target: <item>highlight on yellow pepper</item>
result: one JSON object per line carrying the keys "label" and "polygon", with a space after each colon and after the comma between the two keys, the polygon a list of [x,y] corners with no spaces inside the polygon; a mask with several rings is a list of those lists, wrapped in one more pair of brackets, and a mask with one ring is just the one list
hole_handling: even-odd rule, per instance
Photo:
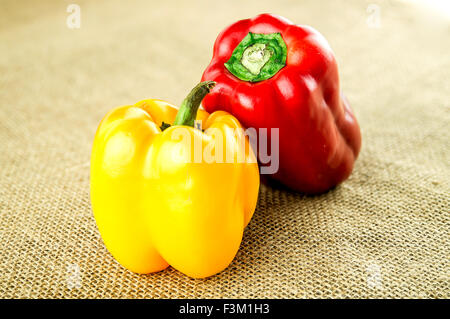
{"label": "highlight on yellow pepper", "polygon": [[[131,271],[143,274],[160,271],[170,266],[191,277],[202,278],[213,275],[225,269],[231,262],[239,249],[244,229],[249,222],[255,210],[260,182],[257,162],[249,141],[238,120],[230,114],[222,111],[210,114],[198,108],[202,99],[216,83],[210,80],[197,85],[183,102],[179,110],[169,103],[154,99],[144,100],[134,105],[118,107],[109,112],[101,122],[95,136],[91,157],[90,186],[92,207],[98,228],[106,247],[118,262]],[[196,120],[203,124],[202,128],[193,128]]]}

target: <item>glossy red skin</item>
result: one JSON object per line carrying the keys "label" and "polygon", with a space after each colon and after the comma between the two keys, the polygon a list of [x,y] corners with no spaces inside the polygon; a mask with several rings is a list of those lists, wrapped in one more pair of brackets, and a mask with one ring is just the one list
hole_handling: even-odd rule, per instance
{"label": "glossy red skin", "polygon": [[[202,81],[209,80],[217,81],[217,85],[203,101],[204,108],[209,112],[220,110],[228,111],[238,118],[245,127],[264,128],[279,128],[279,170],[272,177],[292,189],[307,193],[318,193],[326,191],[347,179],[351,172],[361,146],[361,137],[359,125],[347,101],[340,92],[337,64],[333,53],[324,37],[309,26],[295,25],[281,17],[263,13],[255,18],[238,21],[222,31],[215,42],[213,58],[203,75]],[[287,46],[287,65],[271,78],[260,82],[252,83],[240,80],[228,71],[224,66],[237,46],[248,32],[259,33],[271,33],[280,32]]]}

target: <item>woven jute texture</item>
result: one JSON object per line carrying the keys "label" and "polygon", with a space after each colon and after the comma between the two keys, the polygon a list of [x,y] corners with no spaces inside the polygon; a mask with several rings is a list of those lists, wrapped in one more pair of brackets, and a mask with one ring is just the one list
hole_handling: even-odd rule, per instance
{"label": "woven jute texture", "polygon": [[[213,1],[76,1],[82,12],[80,29],[67,28],[67,6],[75,1],[25,1],[1,0],[0,8],[0,298],[184,298],[231,298],[388,297],[449,298],[450,158],[450,78],[450,21],[443,11],[429,9],[413,1]],[[312,25],[328,39],[337,56],[342,86],[360,122],[363,138],[362,150],[351,177],[339,187],[319,196],[305,196],[275,186],[262,185],[255,214],[245,233],[240,250],[231,265],[218,275],[202,280],[190,279],[172,268],[150,275],[137,275],[121,267],[104,247],[92,214],[89,195],[89,159],[95,130],[102,117],[114,106],[131,104],[145,98],[160,98],[178,104],[200,78],[211,57],[213,42],[223,28],[236,20],[253,16],[262,12],[277,13],[298,23]]]}

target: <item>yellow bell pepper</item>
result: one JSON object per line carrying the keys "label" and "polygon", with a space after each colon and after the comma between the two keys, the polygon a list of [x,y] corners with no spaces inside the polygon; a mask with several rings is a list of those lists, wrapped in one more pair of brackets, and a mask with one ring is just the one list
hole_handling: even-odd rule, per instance
{"label": "yellow bell pepper", "polygon": [[[101,122],[95,136],[91,158],[91,202],[98,229],[107,248],[118,262],[131,271],[144,274],[162,270],[170,265],[190,277],[201,278],[213,275],[223,270],[231,263],[239,248],[245,227],[249,222],[255,209],[259,186],[259,174],[255,156],[238,120],[222,110],[209,115],[205,110],[198,110],[201,100],[216,83],[209,81],[201,83],[192,90],[179,109],[164,101],[152,99],[142,101],[132,106],[119,107],[109,112]],[[213,161],[203,154],[209,154],[215,159],[228,154],[232,160]],[[194,119],[202,120],[204,131],[193,127]],[[222,135],[223,143],[215,136]],[[167,124],[174,124],[166,129]]]}

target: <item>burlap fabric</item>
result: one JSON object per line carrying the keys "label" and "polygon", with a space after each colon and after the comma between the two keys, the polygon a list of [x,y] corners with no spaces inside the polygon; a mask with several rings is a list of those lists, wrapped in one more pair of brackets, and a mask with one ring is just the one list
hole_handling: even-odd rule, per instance
{"label": "burlap fabric", "polygon": [[[81,9],[81,29],[69,29],[66,24],[68,1],[46,1],[32,2],[8,0],[0,3],[0,297],[102,298],[243,297],[301,298],[306,297],[449,297],[449,259],[450,187],[449,113],[450,27],[449,18],[408,1],[214,1],[169,2],[77,1]],[[240,250],[232,264],[222,273],[204,280],[190,279],[171,268],[152,275],[135,275],[117,264],[102,244],[91,210],[89,195],[89,160],[92,140],[99,121],[111,108],[152,97],[179,103],[199,79],[211,56],[213,42],[222,28],[238,19],[254,16],[261,12],[274,12],[299,23],[312,25],[323,33],[335,51],[339,63],[342,85],[360,122],[363,136],[362,151],[350,179],[334,190],[319,196],[309,197],[272,186],[262,186],[255,215],[245,232]]]}

